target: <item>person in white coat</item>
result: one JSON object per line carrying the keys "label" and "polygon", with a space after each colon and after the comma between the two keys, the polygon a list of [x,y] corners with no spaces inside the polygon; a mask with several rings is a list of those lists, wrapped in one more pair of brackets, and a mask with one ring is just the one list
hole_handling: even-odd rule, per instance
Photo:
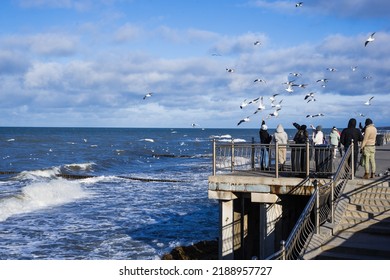
{"label": "person in white coat", "polygon": [[282,170],[284,170],[284,165],[286,161],[287,147],[288,140],[288,136],[283,127],[282,124],[279,124],[276,129],[276,131],[273,138],[276,144],[276,142],[277,142],[279,146],[278,153],[278,160]]}
{"label": "person in white coat", "polygon": [[336,156],[340,140],[340,135],[336,127],[333,127],[331,132],[329,136],[330,143],[332,147],[333,151],[333,155],[335,159],[336,157]]}

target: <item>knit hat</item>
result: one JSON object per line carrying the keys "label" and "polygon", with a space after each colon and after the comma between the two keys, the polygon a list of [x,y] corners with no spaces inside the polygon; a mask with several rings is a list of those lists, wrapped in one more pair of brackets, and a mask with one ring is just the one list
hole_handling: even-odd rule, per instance
{"label": "knit hat", "polygon": [[321,131],[322,130],[322,126],[320,125],[319,124],[316,128],[316,131]]}
{"label": "knit hat", "polygon": [[332,129],[337,131],[337,129],[334,125]]}

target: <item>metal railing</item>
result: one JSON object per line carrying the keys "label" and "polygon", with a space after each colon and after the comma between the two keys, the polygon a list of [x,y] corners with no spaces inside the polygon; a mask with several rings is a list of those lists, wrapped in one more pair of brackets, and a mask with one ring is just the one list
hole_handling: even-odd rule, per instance
{"label": "metal railing", "polygon": [[260,170],[264,172],[273,174],[277,179],[281,172],[288,175],[309,176],[311,172],[315,172],[317,177],[330,177],[334,173],[332,169],[332,163],[334,159],[334,151],[332,147],[328,146],[313,146],[308,143],[304,144],[271,144],[249,143],[245,142],[235,143],[233,139],[230,143],[213,140],[213,174],[238,171],[249,171]]}
{"label": "metal railing", "polygon": [[267,260],[293,260],[302,259],[302,256],[311,236],[316,233],[319,233],[320,225],[327,221],[334,222],[334,210],[337,204],[345,186],[348,180],[353,176],[354,170],[353,163],[351,166],[348,161],[351,156],[351,162],[353,162],[353,142],[346,152],[332,180],[324,185],[320,186],[317,180],[314,181],[315,190],[309,200],[292,231],[286,241],[281,241],[281,249],[267,258]]}

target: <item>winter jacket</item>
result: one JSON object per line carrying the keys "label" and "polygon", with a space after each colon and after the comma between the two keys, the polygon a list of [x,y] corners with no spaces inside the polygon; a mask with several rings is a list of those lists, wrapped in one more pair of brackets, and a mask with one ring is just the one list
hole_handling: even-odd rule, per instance
{"label": "winter jacket", "polygon": [[307,142],[308,138],[308,133],[306,129],[307,128],[306,125],[300,125],[296,123],[293,123],[294,127],[296,127],[298,130],[296,134],[295,135],[293,140],[294,140],[296,144],[304,144]]}
{"label": "winter jacket", "polygon": [[363,140],[361,147],[362,149],[366,146],[374,146],[376,142],[377,129],[375,128],[373,124],[369,124],[371,125],[366,126]]}
{"label": "winter jacket", "polygon": [[331,145],[334,146],[338,146],[340,139],[340,135],[337,130],[333,129],[332,130],[329,136],[330,142]]}
{"label": "winter jacket", "polygon": [[279,124],[276,129],[276,132],[274,134],[274,138],[273,140],[279,144],[287,144],[288,140],[288,136],[283,127],[281,124]]}
{"label": "winter jacket", "polygon": [[340,141],[344,146],[344,147],[346,151],[351,144],[353,139],[354,143],[354,150],[357,151],[358,149],[358,142],[364,141],[363,140],[363,136],[361,132],[357,127],[356,129],[356,119],[352,118],[351,118],[348,123],[348,127],[344,129],[343,130],[341,134]]}

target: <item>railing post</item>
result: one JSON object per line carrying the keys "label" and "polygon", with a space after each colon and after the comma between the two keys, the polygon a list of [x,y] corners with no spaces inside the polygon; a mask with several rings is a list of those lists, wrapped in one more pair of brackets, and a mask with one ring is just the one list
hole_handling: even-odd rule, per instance
{"label": "railing post", "polygon": [[279,172],[278,174],[279,168],[278,168],[279,166],[279,157],[278,159],[279,151],[279,147],[278,142],[276,139],[275,150],[275,177],[278,178],[279,176]]}
{"label": "railing post", "polygon": [[280,242],[281,246],[282,256],[282,260],[286,260],[286,256],[285,241],[283,240]]}
{"label": "railing post", "polygon": [[255,144],[254,146],[255,142],[254,137],[252,137],[251,153],[251,165],[252,171],[255,167]]}
{"label": "railing post", "polygon": [[334,178],[336,177],[332,176],[331,179],[331,195],[330,193],[331,200],[330,198],[331,213],[330,222],[333,223],[334,221],[334,193],[335,183]]}
{"label": "railing post", "polygon": [[310,150],[309,142],[307,139],[306,144],[306,176],[309,176],[310,174],[310,156],[309,151],[310,153],[309,148]]}
{"label": "railing post", "polygon": [[216,174],[216,139],[213,139],[213,147],[212,162],[212,166],[213,176],[217,175]]}
{"label": "railing post", "polygon": [[351,156],[351,179],[354,180],[355,167],[354,152],[354,146],[355,144],[353,139],[352,138],[351,145],[352,148],[351,153],[352,151]]}
{"label": "railing post", "polygon": [[315,212],[315,233],[318,234],[319,234],[320,230],[320,214],[319,216],[320,211],[319,194],[320,196],[318,184],[317,180],[314,180],[313,183],[315,189],[316,195]]}
{"label": "railing post", "polygon": [[231,144],[231,172],[235,171],[234,170],[234,160],[235,162],[234,153],[234,139],[232,139]]}

